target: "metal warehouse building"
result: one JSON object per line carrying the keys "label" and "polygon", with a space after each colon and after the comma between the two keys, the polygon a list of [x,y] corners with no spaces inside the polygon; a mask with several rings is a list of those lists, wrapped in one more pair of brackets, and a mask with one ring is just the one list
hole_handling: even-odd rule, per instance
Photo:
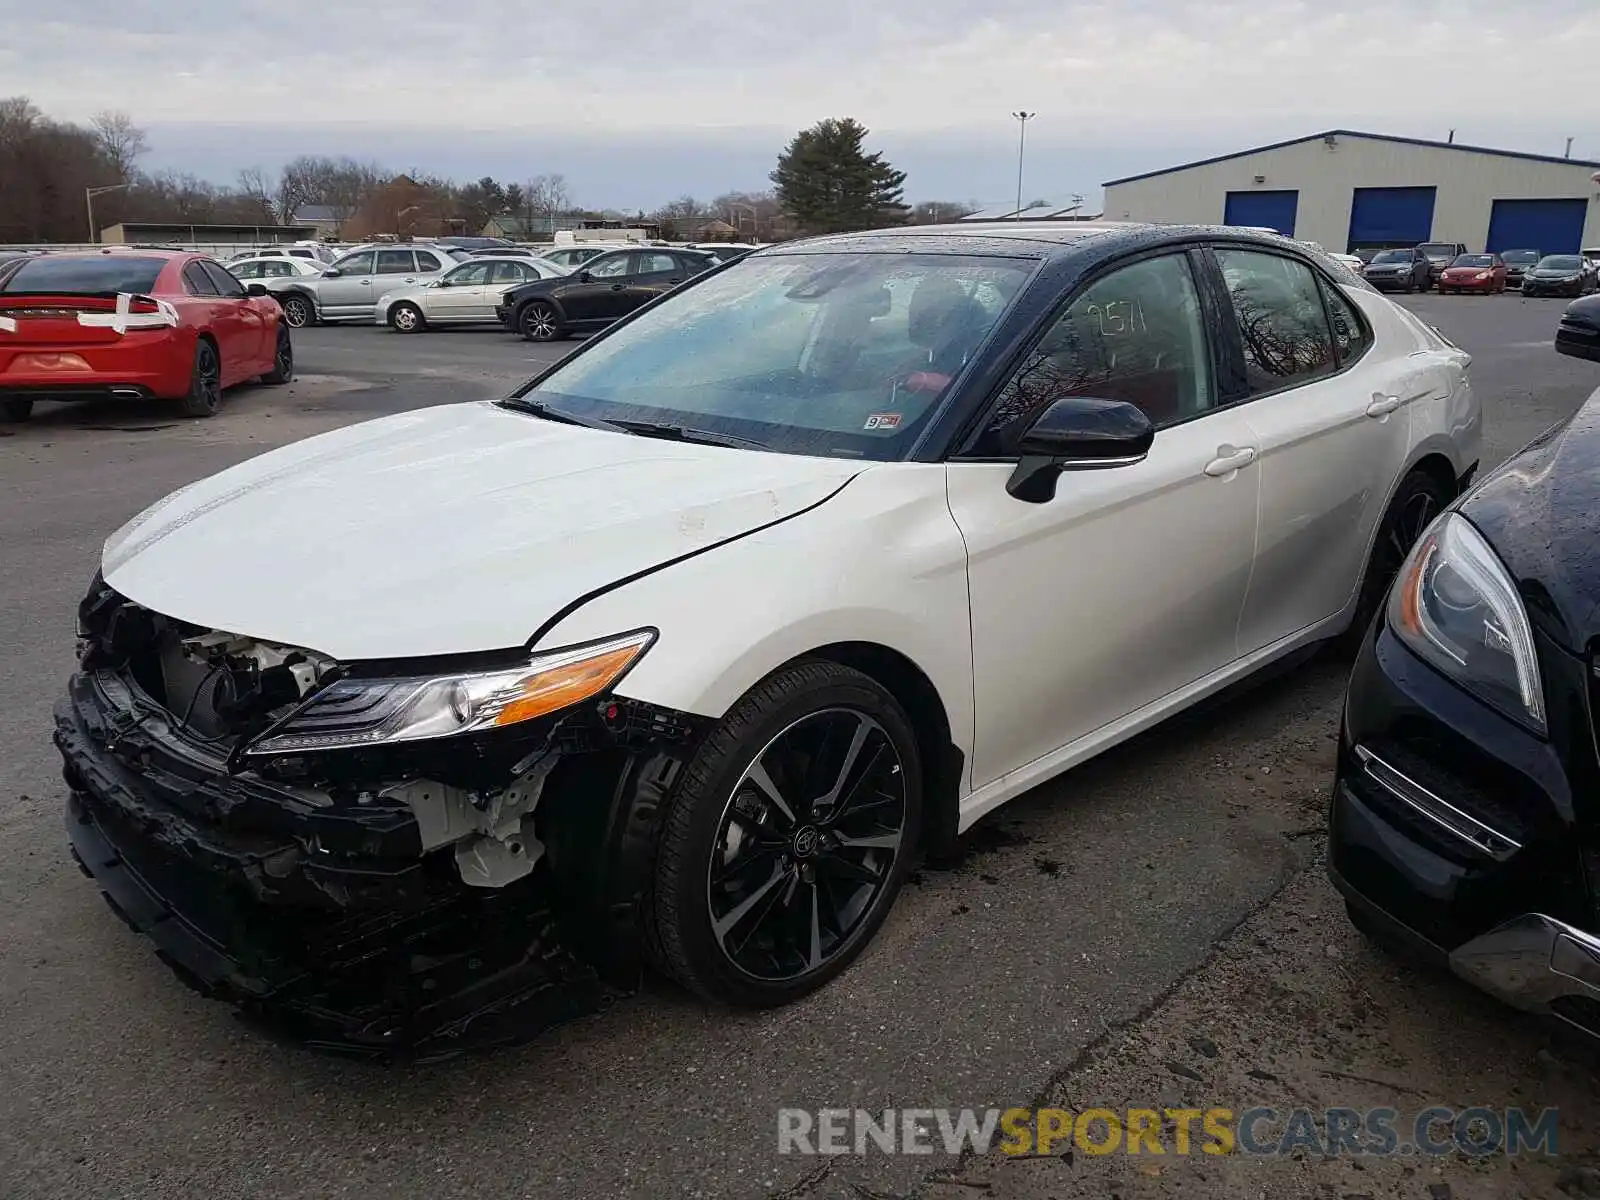
{"label": "metal warehouse building", "polygon": [[1600,163],[1334,129],[1302,138],[1105,183],[1104,205],[1106,218],[1173,223],[1225,224],[1263,227],[1334,250],[1416,245],[1428,241],[1463,242],[1471,252],[1523,248],[1558,254],[1600,245]]}

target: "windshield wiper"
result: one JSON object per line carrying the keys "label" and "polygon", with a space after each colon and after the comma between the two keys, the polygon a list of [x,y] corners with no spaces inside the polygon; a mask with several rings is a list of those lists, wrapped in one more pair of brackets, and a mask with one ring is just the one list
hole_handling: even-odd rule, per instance
{"label": "windshield wiper", "polygon": [[614,419],[609,423],[614,427],[636,435],[689,443],[739,448],[770,449],[767,445],[756,440],[689,427],[680,424]]}
{"label": "windshield wiper", "polygon": [[549,421],[617,432],[623,428],[620,424],[597,418],[574,413],[568,410],[555,408],[542,401],[531,400],[521,396],[508,396],[497,403],[514,411],[524,412]]}

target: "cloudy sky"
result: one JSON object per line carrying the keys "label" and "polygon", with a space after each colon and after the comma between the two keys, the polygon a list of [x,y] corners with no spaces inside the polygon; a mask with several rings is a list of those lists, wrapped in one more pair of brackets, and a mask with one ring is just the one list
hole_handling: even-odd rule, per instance
{"label": "cloudy sky", "polygon": [[146,167],[183,169],[225,182],[247,166],[275,167],[296,153],[347,153],[398,168],[513,179],[559,170],[583,204],[651,208],[678,195],[764,187],[775,154],[793,131],[826,116],[853,116],[873,129],[871,142],[907,173],[908,198],[1007,201],[1015,191],[1017,108],[1030,110],[1025,190],[1031,196],[1097,195],[1104,179],[1336,126],[1439,139],[1559,154],[1572,135],[1574,156],[1600,160],[1600,107],[1589,101],[1600,50],[1600,4],[1593,0],[1263,0],[1248,2],[1021,0],[802,0],[549,1],[463,0],[0,0],[0,94],[26,94],[51,115],[79,120],[104,107],[126,109],[152,133]]}

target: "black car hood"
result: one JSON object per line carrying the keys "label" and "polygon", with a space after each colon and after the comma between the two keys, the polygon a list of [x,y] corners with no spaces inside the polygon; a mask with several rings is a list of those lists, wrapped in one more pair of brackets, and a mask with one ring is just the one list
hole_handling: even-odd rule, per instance
{"label": "black car hood", "polygon": [[1568,423],[1553,428],[1497,469],[1461,503],[1460,510],[1484,535],[1515,578],[1532,622],[1564,648],[1579,654],[1600,634],[1600,535],[1596,528],[1596,514],[1600,512],[1600,394],[1598,390]]}

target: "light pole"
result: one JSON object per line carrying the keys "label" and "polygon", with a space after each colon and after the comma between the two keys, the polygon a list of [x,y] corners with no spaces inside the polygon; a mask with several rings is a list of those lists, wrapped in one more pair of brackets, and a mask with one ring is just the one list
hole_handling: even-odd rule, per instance
{"label": "light pole", "polygon": [[98,233],[93,216],[93,198],[98,195],[127,188],[131,185],[125,182],[117,184],[85,188],[86,205],[91,245],[99,243]]}
{"label": "light pole", "polygon": [[1038,113],[1018,110],[1011,114],[1019,123],[1018,180],[1017,184],[1016,211],[1013,218],[1020,220],[1022,210],[1023,178],[1023,169],[1026,122]]}

